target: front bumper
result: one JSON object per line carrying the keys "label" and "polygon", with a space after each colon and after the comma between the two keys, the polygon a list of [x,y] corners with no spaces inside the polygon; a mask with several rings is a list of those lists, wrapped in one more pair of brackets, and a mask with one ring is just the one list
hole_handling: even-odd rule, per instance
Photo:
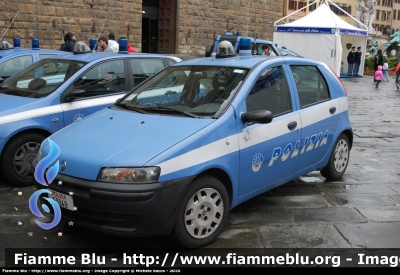
{"label": "front bumper", "polygon": [[[72,221],[77,225],[94,230],[115,235],[140,237],[170,234],[175,219],[176,211],[184,190],[192,178],[181,178],[166,182],[150,184],[118,184],[84,180],[60,174],[58,174],[56,178],[47,188],[69,195],[72,191],[73,202],[77,209],[75,212],[61,207],[62,219],[67,222]],[[39,190],[47,187],[36,182],[36,186]],[[41,198],[41,203],[49,204],[42,198]]]}

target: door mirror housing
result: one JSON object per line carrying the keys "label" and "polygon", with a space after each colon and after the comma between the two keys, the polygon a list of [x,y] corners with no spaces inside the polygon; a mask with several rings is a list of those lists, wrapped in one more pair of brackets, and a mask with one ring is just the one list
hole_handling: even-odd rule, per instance
{"label": "door mirror housing", "polygon": [[243,122],[252,123],[266,124],[271,122],[273,118],[273,116],[271,112],[267,110],[255,110],[257,111],[253,111],[241,114],[241,118]]}

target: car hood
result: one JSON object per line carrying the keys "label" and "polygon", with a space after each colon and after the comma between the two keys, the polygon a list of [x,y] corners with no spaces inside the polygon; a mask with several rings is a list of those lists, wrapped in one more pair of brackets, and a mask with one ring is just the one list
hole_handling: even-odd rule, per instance
{"label": "car hood", "polygon": [[[8,115],[13,113],[31,109],[31,108],[26,109],[26,106],[34,102],[36,102],[39,100],[35,98],[30,98],[19,96],[10,95],[4,94],[0,94],[0,116],[3,116]],[[17,107],[21,107],[23,106],[23,110],[19,110],[22,109]]]}
{"label": "car hood", "polygon": [[[58,158],[61,164],[65,160],[66,168],[59,173],[79,178],[95,181],[102,167],[124,167],[128,166],[137,167],[145,166],[148,161],[211,123],[215,119],[201,119],[153,114],[142,114],[130,111],[113,110],[106,108],[86,118],[63,129],[49,137],[60,149],[60,154]],[[42,155],[47,155],[44,151]]]}

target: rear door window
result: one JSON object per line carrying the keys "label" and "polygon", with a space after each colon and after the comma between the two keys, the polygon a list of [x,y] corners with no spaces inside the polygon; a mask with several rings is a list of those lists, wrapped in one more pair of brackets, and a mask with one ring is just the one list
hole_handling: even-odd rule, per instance
{"label": "rear door window", "polygon": [[314,66],[298,65],[292,65],[290,66],[293,76],[294,76],[300,102],[300,106],[302,109],[330,99],[329,89],[325,79],[322,75],[318,68]]}

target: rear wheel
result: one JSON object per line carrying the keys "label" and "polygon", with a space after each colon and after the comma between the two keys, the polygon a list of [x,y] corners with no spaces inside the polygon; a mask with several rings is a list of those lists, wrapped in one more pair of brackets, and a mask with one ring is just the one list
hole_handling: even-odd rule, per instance
{"label": "rear wheel", "polygon": [[228,219],[229,208],[230,202],[228,192],[222,183],[217,179],[211,176],[204,176],[194,180],[185,192],[177,213],[176,219],[171,234],[172,239],[178,244],[186,248],[195,248],[204,246],[216,240],[222,231]]}
{"label": "rear wheel", "polygon": [[35,181],[34,176],[34,172],[31,166],[32,161],[34,160],[42,142],[46,137],[42,135],[37,133],[27,133],[15,138],[7,145],[2,154],[1,169],[9,183],[19,187],[23,187],[33,185]]}
{"label": "rear wheel", "polygon": [[349,160],[350,148],[349,142],[347,137],[343,132],[338,138],[334,146],[332,151],[327,165],[321,171],[322,176],[329,180],[336,180],[341,178],[345,172],[348,165]]}

